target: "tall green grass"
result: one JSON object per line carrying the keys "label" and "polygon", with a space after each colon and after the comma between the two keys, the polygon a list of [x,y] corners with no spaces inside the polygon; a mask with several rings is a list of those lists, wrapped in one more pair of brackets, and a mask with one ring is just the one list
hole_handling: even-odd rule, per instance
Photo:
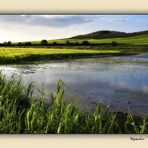
{"label": "tall green grass", "polygon": [[64,85],[62,81],[58,81],[55,91],[52,95],[50,99],[46,99],[43,92],[38,98],[33,95],[33,87],[32,83],[25,88],[22,84],[21,77],[18,78],[14,75],[8,80],[2,72],[0,74],[0,133],[2,134],[6,133],[17,134],[62,134],[103,134],[126,133],[139,134],[148,133],[148,119],[146,118],[136,117],[129,113],[125,114],[121,113],[110,113],[110,109],[102,103],[98,103],[96,107],[95,111],[86,112],[80,109],[78,105],[73,103],[69,101],[64,98]]}

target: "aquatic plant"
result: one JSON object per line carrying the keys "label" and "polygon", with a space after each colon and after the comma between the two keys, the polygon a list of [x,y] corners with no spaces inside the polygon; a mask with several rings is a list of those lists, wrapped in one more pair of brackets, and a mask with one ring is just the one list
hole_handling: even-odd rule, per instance
{"label": "aquatic plant", "polygon": [[109,107],[100,102],[96,107],[94,111],[87,112],[80,109],[78,105],[71,102],[71,101],[64,98],[64,84],[60,79],[58,82],[55,91],[51,96],[50,99],[46,99],[43,92],[40,96],[36,97],[33,94],[33,90],[34,88],[32,83],[26,87],[23,86],[21,79],[21,77],[17,77],[14,75],[8,80],[5,75],[1,71],[0,76],[0,133],[3,134],[64,134],[123,134],[141,134],[148,133],[148,118],[144,117],[139,117],[133,116],[130,112],[126,114],[122,113],[111,113]]}

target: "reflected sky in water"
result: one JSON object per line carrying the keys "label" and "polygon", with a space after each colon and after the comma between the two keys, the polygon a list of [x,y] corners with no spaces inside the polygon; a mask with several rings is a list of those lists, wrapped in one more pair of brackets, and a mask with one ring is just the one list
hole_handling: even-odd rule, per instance
{"label": "reflected sky in water", "polygon": [[112,111],[124,111],[126,112],[130,104],[131,110],[134,114],[148,114],[148,54],[143,55],[134,56],[126,57],[111,57],[105,58],[85,59],[81,59],[65,61],[54,61],[46,63],[41,64],[23,65],[14,65],[0,66],[0,70],[2,70],[9,77],[14,73],[18,74],[22,74],[24,84],[27,84],[33,81],[36,89],[39,89],[44,86],[46,94],[50,94],[55,90],[56,82],[60,79],[64,80],[66,92],[65,96],[68,96],[74,100],[76,100],[83,106],[87,108],[92,107],[101,100],[107,104],[110,104]]}

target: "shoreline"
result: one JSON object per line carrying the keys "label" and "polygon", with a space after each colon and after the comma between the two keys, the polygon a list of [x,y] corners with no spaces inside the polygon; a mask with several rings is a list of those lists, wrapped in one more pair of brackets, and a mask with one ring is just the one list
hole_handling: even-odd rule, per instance
{"label": "shoreline", "polygon": [[113,57],[115,57],[128,56],[142,54],[140,53],[113,53],[105,54],[107,53],[93,54],[87,54],[81,53],[83,54],[72,54],[70,55],[62,54],[42,55],[33,55],[33,54],[28,56],[22,57],[18,57],[15,59],[8,58],[4,59],[0,57],[0,65],[13,65],[18,64],[16,65],[23,64],[32,64],[41,63],[45,63],[53,61],[57,61],[70,60],[79,59],[96,58]]}

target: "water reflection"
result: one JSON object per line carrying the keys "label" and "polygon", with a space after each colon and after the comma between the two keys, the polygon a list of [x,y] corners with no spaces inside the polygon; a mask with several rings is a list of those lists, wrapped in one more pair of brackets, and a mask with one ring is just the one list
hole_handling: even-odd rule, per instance
{"label": "water reflection", "polygon": [[28,84],[29,82],[34,81],[34,84],[37,89],[40,88],[44,83],[44,87],[47,94],[50,94],[54,89],[58,80],[62,79],[66,85],[66,95],[73,99],[78,100],[83,106],[88,107],[93,106],[97,101],[102,100],[106,103],[111,105],[113,111],[127,111],[130,102],[131,109],[133,113],[138,114],[148,114],[148,68],[148,58],[147,54],[143,55],[126,57],[98,58],[92,59],[86,59],[67,61],[60,61],[50,62],[42,64],[22,65],[16,65],[0,66],[0,70],[3,70],[9,78],[13,73],[19,74],[23,73],[22,74],[24,84]]}

